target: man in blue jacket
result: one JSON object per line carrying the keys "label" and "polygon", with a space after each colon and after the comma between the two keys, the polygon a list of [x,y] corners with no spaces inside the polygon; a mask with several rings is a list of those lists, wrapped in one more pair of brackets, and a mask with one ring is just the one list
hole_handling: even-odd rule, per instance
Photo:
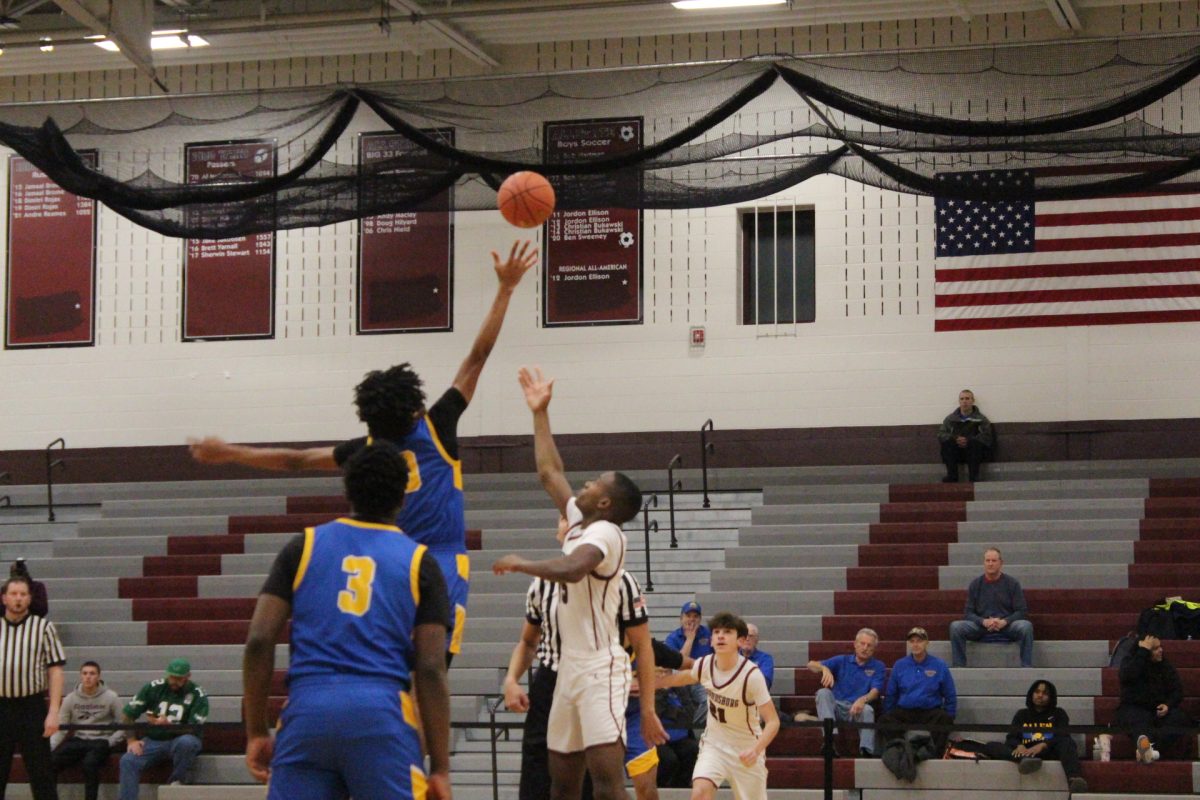
{"label": "man in blue jacket", "polygon": [[952,646],[952,663],[954,667],[966,667],[966,641],[990,641],[1005,640],[1019,642],[1021,667],[1032,667],[1034,632],[1032,623],[1027,619],[1028,609],[1021,585],[1016,579],[1003,572],[1002,554],[997,547],[989,547],[984,553],[984,572],[969,584],[963,619],[952,622],[948,628]]}
{"label": "man in blue jacket", "polygon": [[[883,741],[903,735],[904,729],[922,725],[952,725],[957,711],[957,697],[955,685],[948,664],[927,652],[929,637],[924,627],[913,627],[907,635],[909,655],[900,659],[893,665],[884,698],[883,714],[879,721]],[[931,732],[936,751],[944,752],[949,730]]]}

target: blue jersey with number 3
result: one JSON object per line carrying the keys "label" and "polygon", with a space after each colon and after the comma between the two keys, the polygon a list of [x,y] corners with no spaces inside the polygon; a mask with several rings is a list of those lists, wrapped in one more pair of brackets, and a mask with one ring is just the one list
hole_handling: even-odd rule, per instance
{"label": "blue jersey with number 3", "polygon": [[392,443],[401,449],[409,471],[404,503],[396,522],[415,541],[427,545],[433,552],[466,553],[464,500],[461,462],[451,457],[444,449],[433,425],[427,416],[421,416],[407,436]]}
{"label": "blue jersey with number 3", "polygon": [[409,685],[414,648],[412,637],[419,599],[419,568],[427,549],[408,538],[398,527],[342,518],[306,531],[303,552],[294,582],[289,680],[320,675],[357,675],[401,681]]}

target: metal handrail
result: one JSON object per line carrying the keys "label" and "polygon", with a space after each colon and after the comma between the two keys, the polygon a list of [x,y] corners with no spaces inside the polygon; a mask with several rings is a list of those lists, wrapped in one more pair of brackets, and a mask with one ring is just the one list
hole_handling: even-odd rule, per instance
{"label": "metal handrail", "polygon": [[676,482],[673,476],[674,468],[682,465],[682,455],[676,454],[667,465],[668,478],[669,517],[670,531],[670,548],[674,549],[678,547],[678,543],[676,538],[675,509],[674,494],[676,490],[682,488],[682,480]]}
{"label": "metal handrail", "polygon": [[646,592],[653,592],[654,588],[651,573],[651,558],[650,535],[652,530],[657,533],[659,526],[657,520],[649,520],[649,509],[651,505],[658,506],[658,493],[652,493],[643,506],[642,510],[643,516],[646,565],[645,570],[646,579],[642,589]]}
{"label": "metal handrail", "polygon": [[701,449],[701,464],[703,495],[703,508],[710,508],[710,502],[708,488],[707,456],[715,452],[715,445],[707,440],[707,433],[714,430],[713,420],[709,418],[700,429]]}
{"label": "metal handrail", "polygon": [[[0,472],[0,483],[7,484],[11,484],[11,476],[10,472],[6,471],[4,472]],[[0,507],[11,507],[12,504],[10,495],[0,496]]]}
{"label": "metal handrail", "polygon": [[65,468],[65,462],[61,459],[51,460],[51,451],[56,445],[60,446],[60,449],[65,450],[65,438],[59,437],[46,446],[45,451],[47,490],[47,499],[48,521],[54,522],[56,518],[54,511],[53,494],[53,471],[55,467]]}

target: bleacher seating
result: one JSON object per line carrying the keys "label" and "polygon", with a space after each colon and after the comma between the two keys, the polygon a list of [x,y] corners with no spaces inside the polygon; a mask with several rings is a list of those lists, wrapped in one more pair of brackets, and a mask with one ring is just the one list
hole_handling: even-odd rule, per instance
{"label": "bleacher seating", "polygon": [[[1047,677],[1059,687],[1060,702],[1077,724],[1108,723],[1116,706],[1117,676],[1106,665],[1112,644],[1132,627],[1139,611],[1165,595],[1200,596],[1200,478],[1200,461],[988,464],[984,484],[941,485],[932,466],[723,470],[716,475],[712,509],[702,509],[697,494],[677,496],[678,550],[667,547],[665,502],[650,512],[663,528],[651,539],[654,592],[648,595],[656,636],[673,629],[679,604],[696,592],[707,613],[728,607],[758,624],[778,666],[774,690],[783,711],[811,710],[817,678],[802,667],[807,660],[846,652],[857,628],[871,626],[883,636],[877,656],[889,664],[903,654],[902,636],[914,623],[926,626],[934,640],[930,651],[949,660],[946,626],[961,614],[965,585],[981,571],[982,549],[994,543],[1004,549],[1005,568],[1025,586],[1038,639],[1033,670],[1018,669],[1015,645],[971,644],[971,668],[954,671],[960,694],[960,723],[1008,723],[1034,677]],[[101,661],[107,683],[126,698],[177,654],[189,655],[197,682],[213,695],[213,722],[238,722],[241,648],[256,593],[277,549],[296,531],[345,511],[335,478],[60,486],[58,523],[46,523],[33,508],[40,487],[10,487],[17,509],[0,511],[0,553],[29,557],[32,573],[49,585],[52,613],[72,657],[67,678],[85,657]],[[505,551],[550,555],[554,515],[532,475],[470,475],[468,501],[473,580],[467,645],[451,672],[453,718],[461,722],[483,722],[521,624],[525,579],[490,575],[488,564]],[[1066,797],[1065,781],[1056,767],[1023,777],[1009,764],[926,764],[917,785],[902,788],[877,761],[838,759],[834,774],[838,793],[859,788],[865,800],[959,796],[965,789],[995,796]],[[1194,793],[1200,786],[1195,740],[1173,760],[1138,769],[1127,739],[1115,737],[1113,763],[1084,762],[1093,797],[1132,791],[1149,797]],[[142,796],[175,800],[256,795],[241,761],[242,734],[233,724],[209,733],[193,787],[145,787]],[[816,731],[788,728],[769,752],[773,797],[788,800],[815,797],[824,773]],[[487,731],[455,731],[456,796],[473,800],[491,798],[491,744]],[[1200,698],[1200,642],[1167,642],[1167,655],[1180,669],[1190,696]],[[515,798],[519,738],[498,742],[502,798]],[[630,533],[629,567],[645,582],[645,553],[640,522]],[[278,648],[274,703],[282,704],[286,648]],[[661,476],[633,473],[644,486],[663,482]],[[520,718],[502,711],[495,718],[509,723]],[[1200,705],[1190,699],[1186,709],[1200,716]]]}

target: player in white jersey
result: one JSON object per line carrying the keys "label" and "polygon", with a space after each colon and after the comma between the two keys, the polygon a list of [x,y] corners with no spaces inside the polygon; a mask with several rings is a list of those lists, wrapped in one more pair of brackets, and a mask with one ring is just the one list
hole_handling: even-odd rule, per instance
{"label": "player in white jersey", "polygon": [[[620,472],[604,472],[574,496],[550,431],[548,409],[554,381],[543,378],[540,370],[520,369],[519,378],[534,419],[535,453],[540,480],[564,519],[559,525],[565,528],[561,557],[535,563],[511,554],[493,564],[495,574],[518,572],[560,583],[556,625],[561,647],[557,681],[547,729],[552,800],[576,800],[580,797],[585,770],[591,774],[595,800],[624,800],[625,712],[632,678],[617,622],[626,540],[620,526],[640,512],[641,494],[636,485]],[[639,684],[654,686],[655,663],[647,624],[625,630],[633,646]],[[651,747],[665,742],[667,737],[651,703],[641,706],[642,737]]]}
{"label": "player in white jersey", "polygon": [[729,612],[720,612],[708,621],[715,653],[696,660],[690,671],[678,673],[658,681],[658,687],[700,684],[706,689],[708,700],[708,717],[693,775],[691,800],[712,800],[723,782],[728,781],[736,800],[765,800],[767,786],[766,749],[779,731],[780,722],[761,671],[754,663],[739,653],[739,646],[748,634],[747,623]]}

